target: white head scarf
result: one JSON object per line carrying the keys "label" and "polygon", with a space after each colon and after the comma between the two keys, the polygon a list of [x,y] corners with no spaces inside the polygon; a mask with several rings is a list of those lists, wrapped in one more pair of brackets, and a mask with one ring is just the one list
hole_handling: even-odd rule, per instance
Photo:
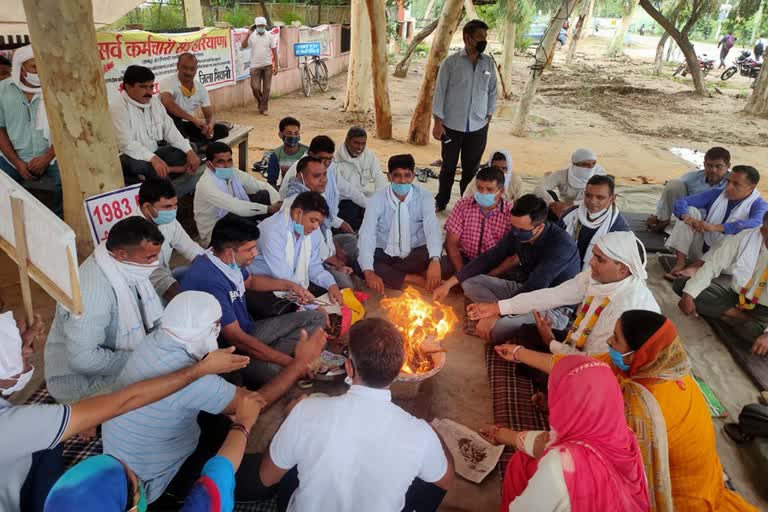
{"label": "white head scarf", "polygon": [[266,18],[264,17],[255,17],[254,20],[254,25],[267,25]]}
{"label": "white head scarf", "polygon": [[169,302],[164,311],[161,320],[162,330],[171,338],[180,344],[188,354],[197,360],[201,359],[210,352],[218,348],[217,338],[221,327],[216,322],[221,319],[222,311],[219,302],[210,294],[198,291],[185,291],[176,296]]}
{"label": "white head scarf", "polygon": [[42,131],[46,140],[50,141],[50,129],[44,103],[42,96],[42,90],[41,86],[35,87],[28,86],[21,81],[21,73],[23,64],[27,61],[34,58],[33,50],[31,45],[27,45],[15,50],[12,59],[11,78],[16,85],[24,92],[40,95],[35,123],[35,128]]}
{"label": "white head scarf", "polygon": [[11,311],[0,314],[0,379],[7,379],[22,372],[24,365],[22,355],[22,339]]}
{"label": "white head scarf", "polygon": [[[647,279],[646,265],[647,257],[644,245],[632,232],[613,232],[603,235],[595,244],[604,252],[607,257],[620,262],[627,266],[633,276],[642,280]],[[638,253],[638,246],[641,250],[642,254]]]}
{"label": "white head scarf", "polygon": [[493,156],[498,153],[503,155],[506,161],[507,165],[507,169],[505,173],[504,172],[505,178],[504,190],[507,191],[509,187],[510,178],[513,173],[513,160],[511,155],[512,154],[505,150],[496,150],[491,152],[487,164],[488,166],[492,166]]}
{"label": "white head scarf", "polygon": [[578,189],[584,189],[589,179],[596,174],[604,174],[604,169],[600,166],[596,164],[593,168],[581,167],[574,164],[586,161],[597,161],[597,156],[592,150],[585,148],[579,148],[571,154],[571,164],[568,169],[568,182],[571,187]]}

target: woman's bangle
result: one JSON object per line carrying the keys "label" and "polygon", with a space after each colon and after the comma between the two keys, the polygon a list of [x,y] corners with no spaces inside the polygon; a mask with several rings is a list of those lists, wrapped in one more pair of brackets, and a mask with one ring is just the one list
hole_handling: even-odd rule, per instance
{"label": "woman's bangle", "polygon": [[239,423],[234,423],[230,426],[230,430],[237,430],[243,433],[247,440],[250,436],[250,432],[249,429],[244,426],[243,424]]}
{"label": "woman's bangle", "polygon": [[518,345],[513,349],[512,354],[512,358],[514,362],[519,362],[519,360],[517,356],[517,352],[523,348],[521,345]]}
{"label": "woman's bangle", "polygon": [[517,436],[515,440],[515,446],[516,450],[525,452],[524,445],[524,441],[526,436],[528,432],[526,431],[520,431]]}

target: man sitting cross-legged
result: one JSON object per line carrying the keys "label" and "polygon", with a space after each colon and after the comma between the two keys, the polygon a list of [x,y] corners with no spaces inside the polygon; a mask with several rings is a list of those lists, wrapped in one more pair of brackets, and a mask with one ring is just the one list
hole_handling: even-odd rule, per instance
{"label": "man sitting cross-legged", "polygon": [[412,284],[434,290],[439,286],[441,277],[441,240],[440,225],[436,215],[432,196],[425,190],[413,184],[415,177],[415,161],[411,154],[393,155],[388,162],[390,186],[375,193],[370,199],[359,235],[359,252],[358,261],[368,286],[379,293],[383,293],[384,286],[395,289],[402,289],[405,284]]}
{"label": "man sitting cross-legged", "polygon": [[[238,403],[253,392],[231,384],[219,376],[211,375],[198,380],[164,399],[110,420],[102,425],[104,453],[119,459],[138,476],[149,504],[157,500],[167,490],[171,496],[164,498],[162,502],[183,501],[198,478],[206,462],[216,453],[230,428],[239,428],[222,415],[230,415],[237,410]],[[123,386],[178,370],[196,363],[217,347],[216,338],[224,320],[221,307],[215,297],[203,292],[183,292],[169,303],[163,316],[163,328],[154,333],[133,353],[119,377],[118,384]],[[309,364],[318,357],[326,342],[324,333],[317,328],[309,338],[304,331],[301,342],[296,346],[297,356],[269,382],[257,391],[265,403],[269,405],[286,393],[307,370]],[[258,483],[259,455],[250,454],[245,456],[236,477],[235,499],[250,500],[268,496],[270,492]],[[159,510],[168,510],[167,503],[162,503]]]}
{"label": "man sitting cross-legged", "polygon": [[155,82],[155,74],[148,68],[132,64],[126,68],[123,78],[123,89],[119,96],[111,101],[110,107],[121,163],[126,184],[137,183],[151,176],[169,177],[176,180],[177,192],[182,196],[192,192],[199,176],[200,160],[187,139],[180,133],[158,97],[153,97]]}
{"label": "man sitting cross-legged", "polygon": [[588,270],[595,242],[605,233],[619,231],[630,231],[629,225],[619,211],[618,207],[615,203],[614,180],[611,176],[597,175],[590,178],[585,189],[583,203],[565,214],[560,221],[566,230],[576,241],[583,264],[581,269]]}
{"label": "man sitting cross-legged", "polygon": [[[644,245],[630,232],[614,232],[605,234],[596,242],[589,270],[585,270],[573,278],[557,286],[519,294],[512,298],[490,303],[469,305],[469,316],[473,319],[494,318],[500,315],[536,314],[542,345],[532,342],[528,348],[550,351],[554,353],[608,353],[608,339],[612,336],[616,321],[625,310],[642,309],[656,312],[660,309],[646,283],[646,255]],[[563,342],[555,341],[548,321],[536,312],[579,303],[576,318]]]}
{"label": "man sitting cross-legged", "polygon": [[501,170],[495,167],[481,167],[470,185],[474,190],[472,196],[463,198],[453,207],[445,224],[446,238],[444,243],[447,256],[443,257],[443,274],[452,275],[462,270],[467,263],[481,254],[493,248],[511,229],[510,221],[511,217],[512,202],[505,199],[504,188],[504,176]]}
{"label": "man sitting cross-legged", "polygon": [[[763,216],[762,227],[749,229],[726,239],[708,254],[707,260],[687,283],[681,279],[675,281],[674,288],[677,293],[683,295],[678,306],[687,315],[698,314],[716,320],[721,320],[729,325],[740,339],[751,344],[753,352],[759,355],[768,355],[768,296],[764,294],[768,275],[768,213]],[[724,271],[732,273],[731,283],[729,287],[713,281]]]}
{"label": "man sitting cross-legged", "polygon": [[292,281],[314,295],[319,296],[327,292],[331,303],[340,305],[343,301],[339,287],[333,277],[324,267],[320,254],[323,237],[319,228],[328,216],[328,207],[324,198],[318,192],[303,192],[294,199],[290,207],[265,220],[259,225],[260,237],[258,243],[259,253],[248,269],[252,274],[270,276],[277,279]]}
{"label": "man sitting cross-legged", "polygon": [[[727,235],[734,235],[744,230],[761,226],[763,216],[768,209],[768,203],[760,197],[757,187],[760,177],[759,173],[754,167],[742,165],[734,166],[727,178],[728,183],[723,191],[717,188],[680,199],[675,204],[674,213],[680,221],[676,223],[666,243],[666,247],[675,251],[676,259],[675,265],[665,276],[669,281],[679,277],[690,277],[703,263],[702,256]],[[688,259],[692,263],[686,268]]]}
{"label": "man sitting cross-legged", "polygon": [[220,340],[223,346],[234,346],[241,352],[252,357],[251,364],[241,372],[244,384],[250,388],[256,388],[276,375],[293,361],[292,355],[302,329],[309,331],[326,326],[326,317],[322,311],[302,311],[254,321],[248,310],[245,297],[246,289],[260,292],[289,291],[306,300],[312,300],[313,296],[293,281],[261,275],[252,275],[247,269],[257,255],[258,228],[251,222],[230,214],[218,221],[213,231],[210,249],[196,258],[182,280],[182,289],[203,291],[211,294],[219,301],[222,310],[221,333]]}
{"label": "man sitting cross-legged", "polygon": [[[249,174],[234,168],[232,150],[228,145],[222,142],[214,142],[209,144],[206,150],[207,160],[205,170],[196,187],[193,206],[195,219],[203,246],[207,246],[210,239],[212,230],[217,221],[228,213],[233,213],[241,217],[266,216],[278,211],[282,204],[277,193],[269,184],[259,180]],[[249,196],[254,195],[254,202]]]}
{"label": "man sitting cross-legged", "polygon": [[[442,300],[453,286],[460,283],[467,298],[474,302],[493,302],[513,297],[518,294],[558,285],[578,274],[581,264],[575,242],[563,229],[547,221],[547,205],[539,198],[527,193],[517,201],[511,211],[511,231],[490,250],[483,252],[447,281],[433,294],[434,300]],[[476,328],[478,334],[494,343],[503,342],[523,325],[535,323],[531,314],[499,318],[499,312],[480,321]],[[565,307],[546,312],[557,329],[565,329],[572,309]],[[560,306],[566,306],[571,303],[565,303]]]}
{"label": "man sitting cross-legged", "polygon": [[397,511],[436,511],[454,477],[453,458],[436,433],[425,421],[415,418],[391,402],[390,386],[399,373],[404,361],[403,339],[396,327],[386,320],[376,318],[359,321],[351,329],[349,335],[349,357],[345,364],[347,374],[352,380],[352,387],[343,396],[304,399],[295,406],[279,429],[261,463],[260,478],[265,486],[281,482],[278,498],[278,510],[351,512],[361,510],[372,512]]}
{"label": "man sitting cross-legged", "polygon": [[90,396],[109,391],[131,352],[143,343],[146,335],[157,327],[163,306],[150,280],[150,275],[159,267],[158,258],[164,238],[156,225],[140,216],[131,216],[120,221],[112,227],[106,241],[97,246],[93,254],[82,263],[79,273],[84,312],[78,317],[59,305],[45,345],[45,358],[47,387],[51,395],[61,402],[72,402]]}
{"label": "man sitting cross-legged", "polygon": [[727,149],[718,146],[710,148],[705,154],[703,169],[689,172],[677,179],[671,179],[665,183],[661,196],[658,202],[655,215],[650,216],[646,221],[648,228],[653,231],[662,232],[668,227],[672,219],[673,208],[677,200],[689,196],[698,194],[714,188],[723,189],[727,183],[726,178],[729,172],[731,156]]}
{"label": "man sitting cross-legged", "polygon": [[171,257],[174,250],[180,253],[189,261],[203,253],[202,247],[192,240],[181,225],[176,219],[178,200],[171,180],[159,178],[149,178],[141,184],[138,197],[141,212],[147,220],[154,222],[158,227],[164,238],[158,258],[159,262],[158,269],[153,272],[150,278],[158,295],[168,302],[176,295],[181,292],[181,287],[178,281],[183,273],[184,267],[179,272],[170,270]]}

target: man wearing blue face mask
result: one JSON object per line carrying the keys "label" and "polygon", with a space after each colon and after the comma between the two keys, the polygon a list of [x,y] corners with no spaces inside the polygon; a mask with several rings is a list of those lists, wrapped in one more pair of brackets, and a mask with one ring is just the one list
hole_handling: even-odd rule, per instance
{"label": "man wearing blue face mask", "polygon": [[[543,200],[527,193],[518,199],[511,211],[511,230],[500,242],[471,261],[445,283],[436,294],[436,298],[444,297],[450,288],[460,283],[467,298],[476,303],[497,302],[523,293],[558,285],[576,276],[582,267],[576,243],[563,229],[547,222],[547,207]],[[480,319],[476,328],[478,334],[494,343],[506,341],[520,326],[534,323],[532,315],[497,317]],[[547,317],[551,319],[556,329],[563,329],[567,324],[573,308],[565,306],[547,311]]]}
{"label": "man wearing blue face mask", "polygon": [[268,165],[267,180],[272,186],[277,187],[278,178],[285,176],[287,170],[290,168],[307,153],[309,147],[300,143],[300,130],[301,126],[300,121],[292,117],[284,117],[279,123],[279,131],[278,136],[284,143],[271,151]]}
{"label": "man wearing blue face mask", "polygon": [[179,281],[187,267],[178,267],[172,272],[170,266],[170,260],[174,250],[180,253],[186,260],[191,261],[197,256],[204,252],[201,246],[193,241],[176,218],[178,203],[176,192],[170,180],[158,178],[149,178],[141,184],[138,197],[141,212],[146,219],[155,223],[165,238],[158,258],[159,262],[158,269],[151,274],[150,279],[158,295],[168,302],[181,292]]}
{"label": "man wearing blue face mask", "polygon": [[358,262],[368,286],[379,293],[383,293],[384,286],[395,289],[401,289],[408,284],[424,287],[431,291],[439,286],[441,277],[440,256],[442,251],[440,225],[435,213],[431,197],[427,191],[413,184],[415,177],[415,161],[411,154],[394,155],[389,159],[388,166],[390,186],[376,192],[369,200],[358,238],[359,257]]}
{"label": "man wearing blue face mask", "polygon": [[251,47],[250,62],[251,88],[258,107],[261,114],[267,115],[272,76],[278,74],[277,40],[267,30],[267,20],[263,17],[256,17],[247,37],[240,46],[244,50]]}
{"label": "man wearing blue face mask", "polygon": [[217,221],[228,213],[233,213],[241,217],[267,216],[279,210],[282,204],[276,190],[267,183],[259,180],[247,173],[234,169],[232,150],[228,145],[222,142],[212,142],[206,150],[207,161],[205,170],[196,186],[194,200],[194,215],[202,245],[208,246],[213,228]]}

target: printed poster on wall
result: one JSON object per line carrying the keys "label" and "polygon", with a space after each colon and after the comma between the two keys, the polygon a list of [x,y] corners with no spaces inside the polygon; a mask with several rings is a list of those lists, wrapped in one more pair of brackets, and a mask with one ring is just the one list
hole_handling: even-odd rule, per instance
{"label": "printed poster on wall", "polygon": [[209,90],[234,84],[236,74],[230,29],[206,28],[196,32],[180,34],[160,34],[134,30],[117,33],[113,32],[97,32],[98,49],[103,66],[107,90],[110,95],[117,94],[121,89],[123,73],[128,66],[134,64],[150,68],[156,76],[156,84],[164,78],[175,75],[178,56],[186,52],[194,53],[198,60],[198,72],[197,79]]}
{"label": "printed poster on wall", "polygon": [[330,26],[326,24],[315,27],[301,27],[299,34],[299,43],[319,42],[321,46],[321,56],[326,57],[330,57],[331,55]]}
{"label": "printed poster on wall", "polygon": [[[241,81],[250,77],[250,47],[245,50],[241,49],[242,41],[248,37],[249,29],[245,28],[231,29],[233,51],[234,55],[235,77],[237,81]],[[278,26],[272,28],[269,32],[277,42],[278,55],[279,55],[280,27]]]}

